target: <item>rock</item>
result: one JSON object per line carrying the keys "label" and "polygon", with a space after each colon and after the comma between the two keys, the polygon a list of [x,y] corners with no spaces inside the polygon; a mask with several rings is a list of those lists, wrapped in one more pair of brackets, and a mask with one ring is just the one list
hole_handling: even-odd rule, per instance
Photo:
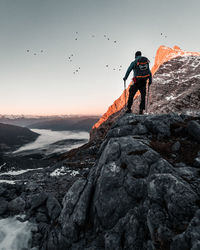
{"label": "rock", "polygon": [[61,211],[61,207],[59,203],[56,198],[50,195],[49,195],[47,200],[46,205],[49,217],[53,220],[54,220],[59,216]]}
{"label": "rock", "polygon": [[[83,250],[100,250],[145,249],[149,250],[162,249],[178,250],[191,249],[195,250],[199,248],[200,233],[200,190],[199,169],[182,157],[182,147],[189,141],[189,145],[194,141],[181,132],[177,137],[173,130],[185,125],[190,116],[185,118],[174,114],[139,116],[131,114],[120,117],[113,125],[106,138],[99,148],[96,162],[92,166],[86,178],[77,176],[73,185],[67,183],[69,178],[49,179],[52,186],[56,182],[61,183],[58,190],[67,189],[61,206],[53,192],[51,194],[43,192],[34,195],[27,189],[30,206],[32,211],[30,220],[38,222],[38,231],[34,232],[35,242],[33,246],[38,246],[42,249],[52,250],[56,249]],[[167,146],[176,141],[172,148],[175,159],[171,157],[171,148]],[[76,161],[75,156],[73,159],[79,168],[80,162],[84,162],[84,155],[80,161]],[[190,155],[199,159],[198,149]],[[72,154],[66,161],[66,166],[72,162]],[[155,141],[159,142],[157,147],[152,148]],[[165,152],[166,144],[169,152]],[[190,147],[186,147],[189,155]],[[165,147],[161,149],[163,142]]]}
{"label": "rock", "polygon": [[200,124],[198,122],[194,121],[190,121],[187,126],[187,131],[190,136],[196,141],[200,143]]}
{"label": "rock", "polygon": [[25,207],[25,201],[20,197],[15,198],[14,200],[10,201],[8,205],[8,209],[13,213],[20,213],[24,211]]}
{"label": "rock", "polygon": [[6,212],[8,207],[8,203],[4,198],[0,198],[0,215],[2,215]]}
{"label": "rock", "polygon": [[6,192],[6,188],[1,185],[0,186],[0,197],[4,196],[4,195]]}
{"label": "rock", "polygon": [[43,222],[47,223],[49,221],[46,215],[42,213],[40,213],[40,212],[36,214],[36,220],[39,224],[39,222]]}
{"label": "rock", "polygon": [[179,141],[178,141],[172,145],[172,152],[178,152],[180,149],[181,145]]}
{"label": "rock", "polygon": [[37,208],[45,203],[48,197],[49,196],[45,193],[41,193],[39,194],[33,195],[30,197],[31,201],[30,200],[31,210],[32,210]]}
{"label": "rock", "polygon": [[195,158],[194,162],[194,166],[199,168],[200,166],[200,157],[196,157],[198,158]]}

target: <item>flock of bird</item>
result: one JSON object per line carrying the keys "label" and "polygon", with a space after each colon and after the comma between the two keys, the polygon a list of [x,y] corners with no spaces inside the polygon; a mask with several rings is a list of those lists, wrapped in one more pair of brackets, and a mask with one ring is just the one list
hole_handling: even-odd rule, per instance
{"label": "flock of bird", "polygon": [[[114,71],[121,71],[122,69],[122,65],[115,67],[111,66],[107,64],[104,66],[108,69],[110,69]],[[117,40],[111,40],[110,37],[104,34],[103,38],[109,41],[111,41],[115,44],[118,43]],[[68,57],[69,64],[73,62],[74,54],[70,54]],[[80,72],[81,67],[76,67],[76,68],[73,72],[73,74],[76,74]],[[34,56],[38,55],[44,52],[45,51],[41,49],[40,51],[36,53],[35,51],[33,54]],[[76,31],[74,40],[77,41],[79,37],[78,35],[79,35],[78,31]],[[165,34],[161,33],[160,33],[160,35],[166,38],[168,37]],[[29,53],[31,53],[29,48],[28,50],[27,48],[26,52]],[[92,33],[91,38],[95,38],[95,35],[93,34]]]}

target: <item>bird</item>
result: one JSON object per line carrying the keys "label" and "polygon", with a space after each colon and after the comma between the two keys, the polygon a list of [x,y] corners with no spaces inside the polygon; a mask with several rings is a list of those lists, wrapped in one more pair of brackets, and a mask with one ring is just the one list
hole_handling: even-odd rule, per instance
{"label": "bird", "polygon": [[110,40],[108,37],[107,40]]}
{"label": "bird", "polygon": [[115,39],[114,43],[118,42],[116,41]]}
{"label": "bird", "polygon": [[108,65],[105,66],[108,67]]}
{"label": "bird", "polygon": [[26,51],[29,52],[29,50]]}
{"label": "bird", "polygon": [[41,50],[41,53],[43,53],[43,50]]}
{"label": "bird", "polygon": [[36,55],[36,53],[33,54]]}
{"label": "bird", "polygon": [[120,65],[120,68],[122,68],[122,65]]}
{"label": "bird", "polygon": [[162,33],[161,34],[162,36]]}
{"label": "bird", "polygon": [[106,35],[103,36],[106,37]]}
{"label": "bird", "polygon": [[77,38],[74,39],[77,40]]}

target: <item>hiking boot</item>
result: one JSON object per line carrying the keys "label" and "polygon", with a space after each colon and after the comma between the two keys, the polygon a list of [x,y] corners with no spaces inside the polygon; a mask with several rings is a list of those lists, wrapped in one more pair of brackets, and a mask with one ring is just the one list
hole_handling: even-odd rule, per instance
{"label": "hiking boot", "polygon": [[132,112],[131,109],[128,109],[124,112],[127,113],[131,113]]}
{"label": "hiking boot", "polygon": [[140,110],[139,113],[140,114],[142,115],[143,114],[143,110]]}

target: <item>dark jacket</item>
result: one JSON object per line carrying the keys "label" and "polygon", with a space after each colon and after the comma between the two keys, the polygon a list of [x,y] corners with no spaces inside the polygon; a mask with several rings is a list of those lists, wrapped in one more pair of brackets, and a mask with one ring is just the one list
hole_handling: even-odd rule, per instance
{"label": "dark jacket", "polygon": [[[135,77],[136,76],[135,69],[137,61],[140,56],[137,56],[139,57],[135,57],[137,58],[132,62],[127,70],[127,71],[124,78],[122,79],[127,80],[128,77],[131,71],[133,70],[133,77]],[[149,75],[150,73],[149,80],[149,84],[153,83],[152,82],[152,75],[150,70]]]}

